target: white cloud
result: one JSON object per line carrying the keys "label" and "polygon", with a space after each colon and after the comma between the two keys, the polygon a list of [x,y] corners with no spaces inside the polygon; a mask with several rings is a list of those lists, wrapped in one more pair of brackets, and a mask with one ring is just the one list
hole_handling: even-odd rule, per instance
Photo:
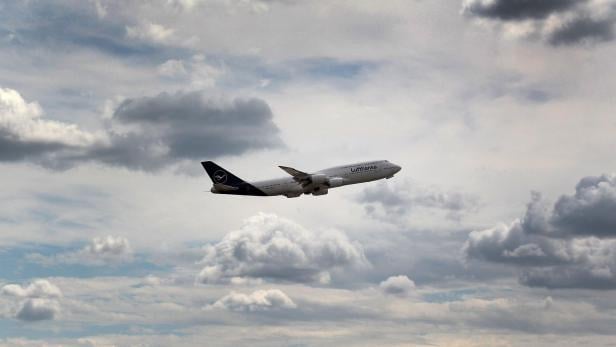
{"label": "white cloud", "polygon": [[175,30],[167,28],[162,25],[154,23],[148,22],[142,22],[135,26],[126,26],[126,34],[128,38],[157,43],[165,43],[169,42],[172,38]]}
{"label": "white cloud", "polygon": [[128,241],[126,238],[118,236],[119,237],[109,236],[103,237],[95,237],[83,250],[84,253],[90,254],[96,256],[121,256],[132,252]]}
{"label": "white cloud", "polygon": [[9,284],[2,287],[0,293],[9,296],[17,297],[22,299],[19,303],[15,302],[14,304],[18,304],[17,308],[14,313],[14,317],[20,320],[27,321],[37,321],[54,319],[60,311],[60,304],[58,300],[63,296],[59,288],[47,280],[40,279],[34,281],[27,286],[23,286],[16,284]]}
{"label": "white cloud", "polygon": [[39,279],[34,281],[27,286],[22,286],[18,284],[8,284],[2,287],[0,293],[11,296],[22,298],[58,298],[62,296],[62,293],[59,288],[47,280]]}
{"label": "white cloud", "polygon": [[78,251],[62,253],[49,256],[45,256],[38,254],[34,254],[30,255],[30,260],[48,265],[59,264],[73,264],[96,265],[105,265],[125,263],[133,261],[133,251],[127,238],[119,236],[108,235],[103,237],[95,237],[88,244]]}
{"label": "white cloud", "polygon": [[225,309],[233,311],[262,311],[282,309],[292,309],[298,307],[285,293],[278,289],[268,289],[266,290],[258,290],[250,294],[245,294],[232,291],[232,292],[216,301],[214,304],[206,307],[208,309]]}
{"label": "white cloud", "polygon": [[171,78],[176,77],[182,77],[187,73],[182,60],[170,59],[158,66],[157,69],[158,74],[162,76]]}
{"label": "white cloud", "polygon": [[39,104],[35,102],[27,103],[17,91],[9,88],[0,88],[0,138],[17,139],[24,142],[44,144],[50,146],[58,145],[80,147],[89,146],[101,140],[99,136],[95,134],[80,130],[75,124],[71,124],[50,120],[46,120],[42,118],[43,112]]}
{"label": "white cloud", "polygon": [[237,277],[247,277],[300,282],[328,282],[330,277],[329,271],[338,268],[358,266],[366,262],[362,247],[358,244],[349,240],[344,233],[336,231],[313,232],[287,219],[271,214],[260,213],[247,219],[241,229],[227,234],[222,241],[214,245],[208,245],[202,263],[204,267],[198,276],[198,282],[209,283],[228,282]]}
{"label": "white cloud", "polygon": [[397,276],[392,276],[381,282],[379,286],[384,293],[389,294],[400,296],[406,296],[410,294],[415,288],[415,283],[411,280],[405,275],[399,275]]}

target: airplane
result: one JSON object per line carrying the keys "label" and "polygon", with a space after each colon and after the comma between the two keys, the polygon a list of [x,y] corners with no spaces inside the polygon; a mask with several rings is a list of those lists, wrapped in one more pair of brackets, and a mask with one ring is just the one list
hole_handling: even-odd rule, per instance
{"label": "airplane", "polygon": [[329,189],[347,185],[392,178],[396,173],[400,171],[401,167],[386,160],[379,160],[333,167],[312,173],[308,173],[284,166],[278,166],[291,176],[289,177],[248,183],[211,161],[203,161],[201,164],[213,182],[211,192],[217,194],[245,195],[256,196],[274,196],[281,195],[291,198],[299,197],[303,194],[317,196],[328,194]]}

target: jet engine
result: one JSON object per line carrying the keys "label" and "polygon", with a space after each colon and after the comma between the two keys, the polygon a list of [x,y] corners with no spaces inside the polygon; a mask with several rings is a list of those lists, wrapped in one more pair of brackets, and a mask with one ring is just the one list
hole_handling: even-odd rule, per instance
{"label": "jet engine", "polygon": [[344,179],[340,177],[332,177],[334,178],[329,178],[326,183],[326,185],[330,188],[338,187],[343,185],[344,183]]}
{"label": "jet engine", "polygon": [[317,186],[322,185],[327,183],[328,179],[326,175],[324,174],[314,174],[310,176],[310,182],[313,186]]}
{"label": "jet engine", "polygon": [[312,192],[312,195],[315,196],[324,195],[328,194],[328,189],[325,187],[321,187],[323,186],[315,188]]}

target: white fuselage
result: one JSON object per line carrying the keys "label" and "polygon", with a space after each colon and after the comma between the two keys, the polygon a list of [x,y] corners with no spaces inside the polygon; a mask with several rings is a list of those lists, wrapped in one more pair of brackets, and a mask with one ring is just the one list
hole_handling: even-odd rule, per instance
{"label": "white fuselage", "polygon": [[390,178],[402,168],[386,160],[381,160],[338,166],[326,169],[310,174],[314,177],[320,178],[322,182],[318,182],[307,184],[302,184],[290,176],[282,178],[253,182],[249,183],[262,191],[269,196],[280,195],[284,195],[288,197],[296,197],[302,194],[307,194],[320,195],[327,194],[328,189],[348,185],[373,181],[385,178]]}

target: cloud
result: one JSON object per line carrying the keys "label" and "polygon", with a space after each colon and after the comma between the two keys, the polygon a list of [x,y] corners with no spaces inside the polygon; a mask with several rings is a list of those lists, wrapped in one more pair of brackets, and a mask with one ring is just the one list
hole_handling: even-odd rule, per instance
{"label": "cloud", "polygon": [[349,240],[345,234],[335,231],[313,232],[291,221],[272,214],[261,213],[246,220],[241,229],[229,233],[217,244],[207,246],[205,256],[201,262],[204,266],[197,278],[198,282],[207,283],[229,282],[243,278],[262,279],[296,282],[329,282],[331,270],[347,267],[361,266],[366,263],[362,247],[358,244]]}
{"label": "cloud", "polygon": [[578,236],[616,237],[616,192],[616,175],[603,175],[601,176],[592,176],[583,178],[577,185],[575,195],[571,196],[561,196],[555,204],[552,218],[550,222],[558,230],[554,231],[563,235]]}
{"label": "cloud", "polygon": [[505,32],[530,38],[537,38],[552,45],[571,45],[586,42],[598,42],[611,41],[614,37],[613,27],[616,20],[616,5],[613,1],[597,0],[582,1],[574,0],[525,0],[519,1],[497,0],[464,0],[462,7],[462,12],[469,17],[479,18],[502,26]]}
{"label": "cloud", "polygon": [[411,291],[415,289],[415,283],[406,276],[404,275],[400,275],[396,276],[392,276],[381,282],[379,286],[384,293],[394,295],[401,296],[405,296],[410,295]]}
{"label": "cloud", "polygon": [[613,212],[616,208],[616,177],[611,175],[585,177],[577,184],[575,195],[562,195],[550,210],[539,193],[533,193],[524,216],[508,224],[503,224],[484,230],[471,232],[464,246],[464,251],[468,258],[511,265],[520,269],[520,280],[524,285],[557,288],[584,288],[599,289],[616,288],[616,219]]}
{"label": "cloud", "polygon": [[40,279],[34,281],[25,287],[17,284],[10,284],[3,286],[0,292],[1,294],[22,298],[58,298],[62,296],[62,293],[59,288],[47,280]]}
{"label": "cloud", "polygon": [[[425,209],[446,212],[448,219],[460,219],[465,214],[475,211],[478,206],[478,199],[473,196],[457,192],[446,192],[434,187],[422,187],[409,181],[405,181],[397,184],[389,184],[384,182],[365,188],[359,196],[359,202],[365,205],[366,212],[372,216],[381,219],[389,220],[392,218],[401,218],[406,217],[417,209]],[[384,215],[380,215],[378,207],[382,208]]]}
{"label": "cloud", "polygon": [[270,108],[264,101],[257,99],[238,99],[230,100],[207,98],[203,92],[194,92],[170,94],[164,93],[151,97],[128,99],[121,103],[113,114],[112,123],[115,128],[109,131],[112,146],[92,150],[91,155],[98,160],[113,165],[145,169],[154,169],[182,159],[194,160],[225,155],[241,154],[252,149],[274,148],[282,145],[278,136],[278,129],[273,122]]}
{"label": "cloud", "polygon": [[169,41],[174,33],[173,29],[165,28],[164,26],[154,23],[147,22],[143,22],[138,25],[134,26],[126,26],[126,34],[128,38],[146,41],[150,41],[156,43],[165,43]]}
{"label": "cloud", "polygon": [[9,89],[0,89],[0,161],[31,161],[53,169],[66,169],[85,162],[96,162],[138,170],[155,171],[186,160],[194,161],[226,155],[238,155],[250,150],[280,147],[282,143],[278,135],[279,131],[273,122],[270,108],[264,101],[255,98],[245,99],[235,99],[211,98],[201,91],[174,94],[162,93],[153,97],[144,97],[124,100],[107,121],[108,125],[104,133],[93,133],[81,130],[77,125],[41,119],[42,112],[38,103],[27,103],[17,91]]}
{"label": "cloud", "polygon": [[506,20],[539,19],[543,19],[554,13],[564,11],[571,8],[579,2],[578,0],[517,0],[513,1],[503,0],[465,0],[463,3],[463,11],[476,16]]}
{"label": "cloud", "polygon": [[[136,20],[132,19],[131,12],[135,11],[134,5],[126,4],[122,5],[112,2],[63,0],[51,3],[35,2],[15,2],[4,4],[3,9],[12,14],[3,19],[3,27],[14,28],[14,41],[20,49],[45,49],[56,51],[69,49],[73,52],[77,50],[90,49],[116,56],[138,55],[144,58],[150,58],[166,53],[160,48],[155,46],[153,41],[146,41],[126,35],[126,26],[139,28],[141,24],[135,24]],[[24,21],[28,21],[29,25],[23,25]]]}
{"label": "cloud", "polygon": [[0,292],[1,294],[22,299],[15,313],[15,318],[25,321],[37,321],[54,319],[60,311],[60,305],[58,299],[62,297],[62,293],[59,288],[47,280],[40,279],[34,281],[27,286],[23,286],[16,284],[10,284],[3,286]]}
{"label": "cloud", "polygon": [[590,40],[601,42],[613,40],[614,36],[613,26],[616,21],[616,12],[609,15],[598,16],[593,16],[589,14],[583,14],[560,21],[560,23],[550,31],[548,39],[550,44],[557,45],[569,45]]}
{"label": "cloud", "polygon": [[232,292],[219,299],[213,304],[205,308],[210,309],[224,309],[234,311],[248,311],[252,312],[257,311],[261,311],[285,309],[293,309],[298,306],[282,291],[278,289],[268,289],[266,290],[258,290],[250,294],[245,294],[232,291]]}
{"label": "cloud", "polygon": [[185,76],[187,73],[186,69],[182,60],[171,59],[161,64],[157,68],[157,73],[163,77],[172,78],[183,76]]}
{"label": "cloud", "polygon": [[91,243],[84,248],[83,252],[89,254],[96,256],[105,256],[109,255],[116,256],[120,256],[132,252],[128,241],[126,238],[120,237],[107,236],[105,237],[95,237],[91,242]]}
{"label": "cloud", "polygon": [[42,119],[43,111],[37,102],[27,103],[17,91],[7,88],[0,88],[0,161],[10,161],[39,156],[48,156],[53,157],[56,152],[70,153],[94,146],[101,140],[97,135],[80,130],[77,125]]}
{"label": "cloud", "polygon": [[129,262],[133,261],[133,252],[130,246],[128,239],[120,236],[116,237],[109,235],[104,237],[95,237],[89,243],[81,249],[76,251],[57,254],[50,256],[46,256],[39,254],[33,254],[29,255],[29,260],[46,265],[63,264],[70,264],[93,265],[97,266],[117,264]]}
{"label": "cloud", "polygon": [[55,300],[32,298],[33,299],[28,299],[21,304],[21,306],[17,312],[15,317],[20,320],[27,321],[33,321],[50,320],[55,318],[59,312],[60,308],[59,303]]}

